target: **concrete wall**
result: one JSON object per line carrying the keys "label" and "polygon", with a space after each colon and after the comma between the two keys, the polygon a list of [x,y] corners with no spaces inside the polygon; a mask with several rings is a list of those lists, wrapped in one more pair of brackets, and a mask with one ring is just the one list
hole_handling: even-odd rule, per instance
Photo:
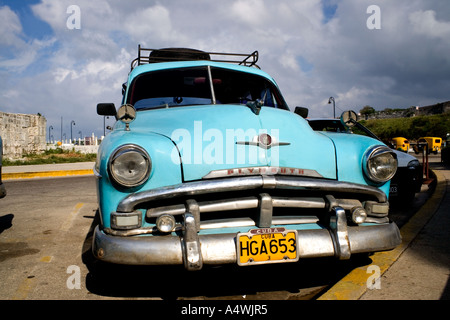
{"label": "concrete wall", "polygon": [[44,117],[39,115],[19,114],[0,112],[0,134],[3,140],[3,150],[4,158],[15,159],[22,157],[22,154],[43,152],[46,148],[46,125],[47,121]]}
{"label": "concrete wall", "polygon": [[433,105],[420,107],[411,107],[403,110],[391,111],[393,112],[378,111],[374,113],[369,115],[363,116],[361,118],[366,120],[379,119],[396,118],[400,118],[418,116],[424,116],[433,115],[437,114],[450,113],[450,100],[445,102],[439,103]]}

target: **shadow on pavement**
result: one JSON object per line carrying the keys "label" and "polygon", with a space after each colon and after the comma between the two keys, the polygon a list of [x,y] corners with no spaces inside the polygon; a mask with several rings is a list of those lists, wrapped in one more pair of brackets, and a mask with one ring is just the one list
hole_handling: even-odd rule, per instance
{"label": "shadow on pavement", "polygon": [[86,287],[89,292],[100,296],[122,298],[147,298],[169,300],[201,299],[254,300],[308,300],[337,281],[353,269],[363,265],[367,265],[372,262],[366,255],[346,261],[340,261],[334,258],[327,258],[302,260],[297,263],[276,264],[246,267],[231,265],[217,267],[205,266],[201,271],[193,272],[186,271],[182,266],[131,266],[110,264],[96,260],[91,251],[93,231],[98,223],[98,213],[85,239],[82,256],[83,262],[87,267],[89,271],[86,277]]}

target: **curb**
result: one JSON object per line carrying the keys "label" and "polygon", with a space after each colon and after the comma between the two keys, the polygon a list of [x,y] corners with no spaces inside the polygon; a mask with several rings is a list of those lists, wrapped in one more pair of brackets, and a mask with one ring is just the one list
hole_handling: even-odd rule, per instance
{"label": "curb", "polygon": [[74,170],[54,171],[32,172],[9,173],[2,173],[2,180],[4,181],[18,179],[40,178],[45,177],[60,177],[78,175],[92,175],[94,174],[92,169],[83,169],[79,170]]}
{"label": "curb", "polygon": [[357,300],[368,290],[368,279],[373,273],[369,267],[376,266],[380,269],[379,278],[384,274],[409,246],[423,228],[435,213],[439,207],[444,195],[446,191],[446,181],[443,175],[437,171],[432,171],[436,178],[437,182],[436,187],[432,195],[426,202],[400,230],[402,237],[402,243],[396,248],[390,251],[384,252],[378,252],[370,256],[372,262],[370,265],[357,268],[353,270],[322,295],[317,298],[317,300]]}

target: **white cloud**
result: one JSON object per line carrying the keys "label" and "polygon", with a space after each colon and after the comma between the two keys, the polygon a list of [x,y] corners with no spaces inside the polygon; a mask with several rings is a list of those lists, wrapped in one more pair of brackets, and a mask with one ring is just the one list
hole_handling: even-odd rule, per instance
{"label": "white cloud", "polygon": [[161,5],[156,5],[154,6],[137,10],[126,16],[123,25],[123,30],[128,34],[136,41],[140,41],[143,43],[147,43],[151,38],[154,41],[172,42],[182,41],[183,37],[173,29],[169,10],[165,7]]}
{"label": "white cloud", "polygon": [[39,51],[53,44],[54,39],[41,40],[37,39],[27,40],[23,32],[22,24],[17,14],[8,7],[4,6],[0,8],[0,69],[13,70],[19,73],[36,61]]}
{"label": "white cloud", "polygon": [[[95,114],[95,105],[99,102],[121,103],[121,83],[126,80],[131,60],[136,56],[138,43],[152,48],[167,47],[191,47],[209,51],[250,53],[257,49],[260,53],[259,65],[275,78],[292,110],[296,105],[310,106],[310,116],[329,116],[333,113],[327,102],[330,95],[335,97],[337,110],[351,107],[357,110],[367,104],[376,108],[399,107],[450,100],[448,95],[450,64],[450,28],[448,0],[427,1],[423,0],[378,0],[376,4],[381,8],[381,30],[367,30],[367,6],[374,4],[372,0],[327,0],[327,4],[337,4],[335,15],[325,18],[323,0],[234,0],[220,1],[198,0],[142,1],[98,0],[43,0],[32,7],[32,12],[51,27],[52,34],[41,40],[27,38],[18,15],[8,7],[0,7],[0,82],[11,83],[0,88],[1,107],[12,112],[34,113],[39,112],[46,116],[49,124],[57,125],[61,116],[76,121],[78,127],[88,134],[93,130],[102,131],[102,119]],[[66,10],[71,5],[80,6],[81,30],[69,30],[66,24],[69,15]]]}
{"label": "white cloud", "polygon": [[19,18],[16,13],[12,11],[9,7],[5,6],[0,7],[0,46],[7,46],[20,47],[25,43],[21,37],[22,33],[22,26]]}
{"label": "white cloud", "polygon": [[266,25],[267,21],[270,19],[270,15],[267,9],[263,0],[237,0],[232,4],[231,9],[231,14],[235,16],[237,20],[239,20],[251,26],[257,26]]}
{"label": "white cloud", "polygon": [[433,38],[439,38],[448,40],[450,37],[450,22],[442,21],[438,21],[436,18],[436,12],[432,10],[427,10],[425,11],[420,11],[414,12],[409,15],[409,19],[413,27],[414,32],[420,35],[424,35]]}

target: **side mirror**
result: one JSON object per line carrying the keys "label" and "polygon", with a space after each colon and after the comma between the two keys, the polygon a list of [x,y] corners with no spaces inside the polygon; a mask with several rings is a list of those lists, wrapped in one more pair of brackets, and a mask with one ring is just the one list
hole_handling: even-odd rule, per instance
{"label": "side mirror", "polygon": [[353,111],[349,110],[351,111],[344,111],[341,116],[340,119],[341,123],[345,126],[350,128],[356,125],[357,123],[357,114]]}
{"label": "side mirror", "polygon": [[103,116],[116,116],[116,109],[114,103],[100,103],[98,104],[97,105],[97,114]]}
{"label": "side mirror", "polygon": [[307,118],[309,112],[308,108],[304,107],[299,107],[298,105],[295,109],[294,113],[299,115],[304,118]]}
{"label": "side mirror", "polygon": [[356,127],[357,128],[366,133],[368,136],[381,141],[376,135],[367,128],[361,124],[357,122],[357,117],[358,119],[356,112],[349,110],[351,111],[344,111],[341,116],[340,119],[341,123],[348,128]]}

